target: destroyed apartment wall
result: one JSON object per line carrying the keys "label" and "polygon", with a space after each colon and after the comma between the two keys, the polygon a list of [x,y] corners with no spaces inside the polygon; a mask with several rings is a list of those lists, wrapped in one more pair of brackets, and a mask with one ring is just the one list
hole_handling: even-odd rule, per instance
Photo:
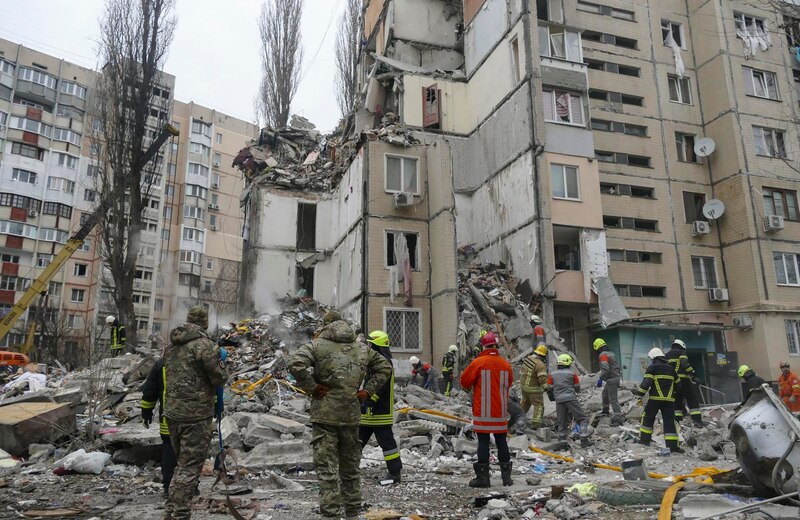
{"label": "destroyed apartment wall", "polygon": [[461,9],[460,0],[392,0],[387,15],[387,24],[391,31],[391,41],[384,54],[409,64],[444,70],[453,70],[463,66],[463,55],[454,48],[457,43],[456,25],[461,21]]}
{"label": "destroyed apartment wall", "polygon": [[[518,22],[522,11],[522,0],[465,0],[464,21],[466,26],[464,35],[465,71],[468,77],[472,75],[476,69],[483,66],[482,62],[490,54],[496,52],[496,43],[504,38],[507,30]],[[508,70],[508,60],[511,55],[506,48],[506,65],[504,69]],[[519,51],[523,51],[524,47],[520,39]],[[474,17],[470,15],[474,12]]]}

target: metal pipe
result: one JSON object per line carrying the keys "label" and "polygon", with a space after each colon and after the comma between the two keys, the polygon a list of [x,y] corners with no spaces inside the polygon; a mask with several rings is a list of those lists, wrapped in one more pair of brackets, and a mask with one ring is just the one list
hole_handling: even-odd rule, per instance
{"label": "metal pipe", "polygon": [[777,502],[785,499],[792,498],[798,495],[797,491],[792,493],[786,494],[768,499],[758,502],[749,504],[703,517],[695,520],[711,520],[717,518],[721,518],[730,514],[757,508],[765,504]]}

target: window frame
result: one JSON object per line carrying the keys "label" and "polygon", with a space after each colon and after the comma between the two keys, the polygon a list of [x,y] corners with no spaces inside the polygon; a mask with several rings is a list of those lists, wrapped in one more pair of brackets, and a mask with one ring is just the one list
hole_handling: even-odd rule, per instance
{"label": "window frame", "polygon": [[[783,159],[788,159],[788,154],[786,150],[786,132],[783,130],[756,125],[752,125],[753,139],[756,156]],[[768,147],[767,138],[768,134],[771,138],[774,148]],[[759,144],[763,150],[767,150],[766,154],[759,151]],[[760,133],[761,141],[757,136],[757,129]]]}
{"label": "window frame", "polygon": [[[396,193],[411,193],[414,195],[420,195],[420,172],[419,157],[407,155],[385,153],[384,156],[384,192],[393,194]],[[389,169],[388,166],[390,158],[399,160],[401,168],[400,173],[400,184],[401,188],[406,185],[405,161],[406,159],[414,161],[415,169],[415,182],[416,190],[412,192],[406,192],[402,190],[397,190],[389,189],[388,184]]]}
{"label": "window frame", "polygon": [[[786,287],[800,287],[800,263],[798,260],[798,254],[789,252],[773,251],[773,267],[775,271],[776,285]],[[791,259],[791,267],[793,267],[793,272],[795,280],[794,282],[789,282],[789,272],[787,269],[787,259]],[[780,259],[783,270],[784,283],[780,281],[779,271],[776,267],[776,263],[778,260],[778,255],[780,255]]]}
{"label": "window frame", "polygon": [[[34,185],[38,185],[39,173],[31,171],[20,168],[13,167],[11,173],[11,182],[20,182],[29,184]],[[26,177],[23,181],[22,177]]]}
{"label": "window frame", "polygon": [[[668,91],[670,102],[686,105],[693,105],[693,98],[691,90],[691,79],[685,76],[683,78],[673,74],[668,74]],[[675,91],[677,95],[678,99],[673,99],[672,94],[672,88],[669,87],[673,81],[676,86]],[[683,84],[685,81],[685,89]],[[689,101],[685,101],[687,97]]]}
{"label": "window frame", "polygon": [[[669,47],[666,41],[666,37],[664,31],[666,30],[670,30],[676,43],[681,49],[686,50],[686,41],[683,30],[683,24],[679,22],[675,22],[667,19],[661,19],[661,28],[663,45]],[[675,26],[677,26],[678,32],[678,38],[675,37]],[[669,27],[665,27],[668,23]]]}
{"label": "window frame", "polygon": [[[569,29],[565,27],[559,26],[540,25],[538,29],[538,36],[540,44],[540,57],[546,57],[550,59],[564,61],[572,63],[583,63],[582,37],[580,32]],[[564,53],[563,57],[556,55],[557,44],[553,37],[561,34],[561,43]],[[544,48],[544,38],[547,37],[547,49]],[[556,32],[552,32],[553,27],[559,30]],[[571,45],[568,39],[572,39]],[[573,55],[577,50],[577,56]],[[577,42],[574,41],[577,37]]]}
{"label": "window frame", "polygon": [[785,324],[787,340],[788,354],[790,356],[800,356],[800,320],[794,320],[786,319]]}
{"label": "window frame", "polygon": [[420,251],[420,233],[417,231],[411,231],[391,228],[387,228],[383,230],[384,241],[383,239],[383,266],[385,270],[387,270],[394,266],[388,265],[388,256],[389,258],[387,247],[388,236],[390,233],[394,234],[401,233],[405,235],[416,235],[416,246],[414,252],[414,262],[411,268],[412,272],[421,272],[421,267],[420,262],[421,258]]}
{"label": "window frame", "polygon": [[[716,263],[716,258],[712,256],[691,255],[691,260],[693,279],[693,283],[694,289],[703,290],[719,288],[719,281]],[[713,287],[710,279],[709,274],[713,274]],[[697,273],[700,275],[700,285],[698,285]],[[695,263],[699,267],[699,271],[695,269]],[[709,263],[711,271],[709,273]]]}
{"label": "window frame", "polygon": [[[781,101],[777,76],[774,72],[758,69],[746,66],[742,66],[744,76],[746,96],[777,101]],[[764,90],[764,95],[758,95],[756,75],[760,75],[763,79],[760,83],[760,88]],[[774,90],[774,98],[770,92],[770,86],[769,77],[772,77],[772,86]],[[747,88],[749,80],[750,89]]]}
{"label": "window frame", "polygon": [[71,290],[70,301],[73,303],[85,303],[86,290],[84,289],[72,288]]}
{"label": "window frame", "polygon": [[[763,210],[766,216],[776,215],[781,216],[786,220],[791,221],[800,221],[800,208],[798,208],[798,203],[797,192],[793,190],[762,186],[761,189]],[[780,192],[783,211],[779,213],[775,204],[775,194]],[[769,192],[770,206],[766,205],[767,191]],[[790,215],[789,206],[793,206],[794,210],[793,215]],[[791,199],[791,204],[787,203]]]}
{"label": "window frame", "polygon": [[[554,199],[570,201],[582,202],[580,186],[580,171],[579,166],[554,163],[550,163],[551,179],[551,195]],[[558,174],[554,170],[554,168],[560,168],[562,180],[564,188],[564,196],[559,196],[555,194],[553,176]],[[570,196],[569,192],[567,174],[567,169],[571,169],[575,171],[575,186],[577,193],[575,197]]]}
{"label": "window frame", "polygon": [[[394,312],[403,313],[403,315],[415,314],[417,316],[418,328],[417,348],[411,349],[398,347],[395,345],[404,345],[408,342],[405,340],[405,330],[402,331],[403,338],[392,340],[390,346],[391,352],[398,352],[409,353],[422,352],[423,348],[423,327],[424,323],[422,317],[422,308],[396,307],[384,307],[383,312],[383,330],[389,330],[388,321],[390,312]],[[402,329],[405,329],[405,319],[404,317]]]}
{"label": "window frame", "polygon": [[[694,164],[701,164],[701,158],[695,153],[694,148],[696,144],[696,135],[678,131],[675,131],[675,138],[677,157],[678,162]],[[691,146],[688,147],[687,138],[690,138],[692,142]],[[695,160],[690,160],[692,156]]]}
{"label": "window frame", "polygon": [[[552,88],[546,88],[542,89],[543,103],[544,104],[544,96],[550,96],[549,106],[551,109],[549,114],[547,113],[547,104],[544,105],[545,111],[544,118],[546,122],[581,127],[586,127],[586,120],[584,108],[583,99],[581,95],[567,90],[559,90]],[[569,117],[569,121],[564,121],[559,119],[557,103],[562,96],[567,96],[567,113]],[[580,122],[574,122],[573,119],[574,114],[573,107],[577,101],[580,112]]]}

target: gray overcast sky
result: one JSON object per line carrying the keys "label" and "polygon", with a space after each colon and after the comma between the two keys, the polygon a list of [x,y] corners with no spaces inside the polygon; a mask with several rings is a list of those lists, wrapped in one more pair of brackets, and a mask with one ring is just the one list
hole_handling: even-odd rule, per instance
{"label": "gray overcast sky", "polygon": [[[253,102],[260,77],[259,38],[256,23],[262,0],[176,0],[178,25],[164,71],[176,76],[176,98],[182,101],[194,101],[247,121],[255,120]],[[93,69],[97,67],[98,20],[103,12],[104,0],[0,0],[0,37]],[[338,17],[346,2],[339,0],[306,0],[302,28],[305,56],[303,66],[305,73],[291,110],[306,117],[322,130],[332,130],[338,122],[339,114],[333,90],[334,66],[334,46]]]}

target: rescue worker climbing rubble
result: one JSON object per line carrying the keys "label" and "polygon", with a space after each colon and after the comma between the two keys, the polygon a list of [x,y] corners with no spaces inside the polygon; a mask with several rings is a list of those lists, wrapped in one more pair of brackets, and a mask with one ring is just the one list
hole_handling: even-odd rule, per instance
{"label": "rescue worker climbing rubble", "polygon": [[[373,435],[381,448],[388,472],[382,481],[390,480],[398,484],[401,480],[402,462],[400,456],[400,452],[393,434],[392,426],[394,422],[394,376],[393,371],[391,377],[380,389],[377,393],[371,395],[362,405],[362,411],[359,430],[359,438],[363,449]],[[391,364],[390,338],[385,331],[376,330],[370,333],[367,341],[373,350],[381,355]],[[368,368],[366,378],[370,379],[372,375]]]}
{"label": "rescue worker climbing rubble", "polygon": [[690,363],[686,354],[686,346],[685,342],[679,339],[675,339],[672,344],[671,349],[666,353],[666,357],[675,370],[678,377],[676,388],[675,403],[675,418],[677,422],[681,422],[684,416],[685,408],[685,404],[688,405],[689,413],[694,424],[698,427],[704,427],[699,404],[699,400],[695,391],[694,385],[699,384],[700,381]]}
{"label": "rescue worker climbing rubble", "polygon": [[447,353],[443,356],[442,363],[442,371],[445,387],[444,395],[448,397],[451,396],[452,384],[454,377],[454,373],[458,348],[456,345],[450,345]]}
{"label": "rescue worker climbing rubble", "polygon": [[599,377],[597,384],[598,388],[604,385],[602,392],[602,415],[609,415],[610,410],[612,414],[611,425],[616,426],[624,424],[624,421],[618,399],[618,394],[622,376],[621,369],[615,355],[609,348],[603,338],[596,338],[593,343],[594,350],[598,352],[599,366],[600,366]]}
{"label": "rescue worker climbing rubble", "polygon": [[788,362],[782,361],[779,366],[781,371],[781,375],[778,380],[779,384],[779,394],[787,408],[793,413],[800,412],[800,379],[792,371]]}
{"label": "rescue worker climbing rubble", "polygon": [[579,425],[581,447],[588,447],[594,444],[589,438],[589,424],[587,416],[580,404],[577,396],[580,391],[580,381],[577,374],[572,370],[573,358],[568,354],[560,354],[557,359],[557,369],[548,376],[548,395],[551,401],[555,401],[557,414],[559,443],[552,449],[561,450],[568,448],[568,435],[570,430],[571,418]]}
{"label": "rescue worker climbing rubble", "polygon": [[738,370],[738,376],[743,379],[747,386],[748,392],[744,397],[743,402],[746,401],[750,393],[759,388],[767,382],[755,373],[756,372],[747,365],[741,365]]}
{"label": "rescue worker climbing rubble", "polygon": [[160,405],[159,431],[162,441],[162,454],[161,465],[162,483],[165,497],[168,497],[170,483],[177,463],[172,445],[166,416],[164,412],[164,401],[166,373],[162,359],[158,359],[150,371],[142,388],[141,410],[142,424],[148,429],[154,418],[154,409],[157,403]]}
{"label": "rescue worker climbing rubble", "polygon": [[319,481],[320,493],[319,511],[323,518],[339,518],[343,506],[346,519],[357,519],[361,510],[360,463],[362,446],[359,440],[359,423],[362,404],[379,392],[392,376],[392,365],[378,352],[357,342],[355,333],[336,311],[330,311],[323,318],[323,328],[311,344],[304,345],[290,359],[288,369],[299,385],[311,398],[310,419],[312,423],[312,440],[313,458]]}
{"label": "rescue worker climbing rubble", "polygon": [[642,399],[646,394],[648,398],[641,420],[639,443],[649,446],[652,440],[653,428],[657,414],[661,413],[664,429],[664,436],[666,447],[673,453],[685,453],[679,446],[679,437],[677,433],[675,421],[675,394],[678,381],[678,376],[661,349],[653,348],[648,353],[651,363],[647,370],[638,390],[640,395],[639,405],[643,404]]}
{"label": "rescue worker climbing rubble", "polygon": [[109,315],[106,319],[106,324],[110,326],[110,348],[112,357],[116,357],[122,353],[126,346],[126,331],[124,327],[115,316]]}
{"label": "rescue worker climbing rubble", "polygon": [[421,381],[420,386],[435,393],[440,393],[438,377],[438,372],[431,364],[422,362],[417,356],[411,356],[409,360],[412,366],[412,377],[410,384],[417,385],[418,376],[421,376]]}
{"label": "rescue worker climbing rubble", "polygon": [[521,377],[521,383],[522,399],[521,406],[526,415],[531,406],[533,408],[532,417],[532,426],[534,429],[543,427],[544,403],[544,394],[548,388],[547,358],[548,354],[548,348],[544,345],[538,345],[532,354],[526,357],[522,362]]}

